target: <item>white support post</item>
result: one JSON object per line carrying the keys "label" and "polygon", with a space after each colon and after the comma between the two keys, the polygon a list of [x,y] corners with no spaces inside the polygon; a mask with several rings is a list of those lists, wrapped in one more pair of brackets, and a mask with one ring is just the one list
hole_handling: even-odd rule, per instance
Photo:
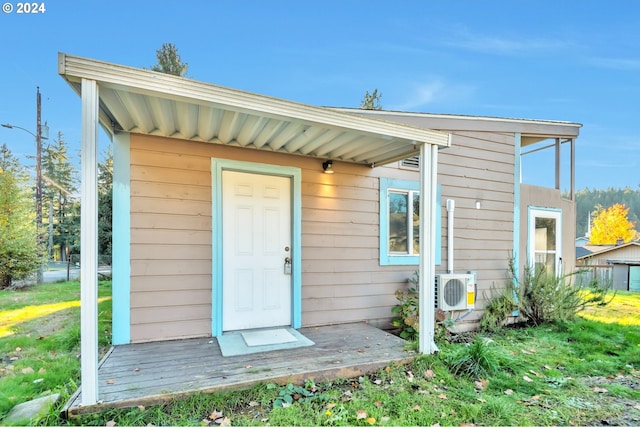
{"label": "white support post", "polygon": [[555,141],[555,190],[561,190],[561,142],[560,138],[556,138]]}
{"label": "white support post", "polygon": [[440,215],[440,212],[436,212],[437,182],[437,145],[422,144],[420,148],[420,251],[419,278],[419,352],[425,354],[431,354],[438,351],[434,338],[435,332],[435,298],[434,279],[435,275],[436,215]]}
{"label": "white support post", "polygon": [[575,202],[576,201],[575,188],[575,160],[576,160],[575,156],[576,152],[575,145],[575,138],[571,138],[570,141],[570,195],[570,199]]}
{"label": "white support post", "polygon": [[91,405],[98,402],[98,347],[97,272],[98,258],[97,251],[98,229],[97,168],[98,124],[98,87],[96,81],[83,79],[81,87],[82,109],[81,171],[81,284],[81,371],[82,405]]}

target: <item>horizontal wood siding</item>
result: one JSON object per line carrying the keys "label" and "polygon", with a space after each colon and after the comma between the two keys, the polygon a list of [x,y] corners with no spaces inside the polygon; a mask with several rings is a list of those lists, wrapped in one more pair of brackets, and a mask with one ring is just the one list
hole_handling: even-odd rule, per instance
{"label": "horizontal wood siding", "polygon": [[[624,246],[616,247],[599,254],[595,253],[591,256],[584,259],[585,265],[606,265],[610,262],[628,263],[631,264],[640,262],[640,246],[636,245],[630,245],[628,246]],[[596,245],[589,245],[589,249],[595,252],[602,250]]]}
{"label": "horizontal wood siding", "polygon": [[138,342],[204,336],[211,335],[211,214],[210,158],[198,154],[197,145],[179,141],[131,135],[131,341]]}
{"label": "horizontal wood siding", "polygon": [[[131,150],[131,254],[131,279],[132,341],[148,341],[211,335],[211,313],[211,157],[296,167],[302,171],[302,325],[309,326],[365,321],[384,327],[389,325],[397,289],[404,288],[418,266],[379,266],[379,177],[419,181],[419,171],[396,164],[375,168],[338,162],[334,163],[334,174],[322,174],[321,160],[249,149],[144,136],[132,136]],[[455,199],[454,256],[454,272],[476,271],[478,281],[477,308],[482,309],[493,288],[504,284],[509,259],[513,252],[514,226],[514,134],[464,131],[452,133],[452,147],[439,151],[438,182],[441,186],[442,222],[442,263],[436,267],[436,273],[447,273],[447,199]],[[534,202],[535,197],[550,197],[525,187],[523,200]],[[468,323],[479,319],[481,309],[463,320]],[[574,214],[570,203],[562,205],[569,217]],[[521,232],[520,239],[524,247],[527,238]],[[476,209],[476,201],[481,202],[481,209]]]}
{"label": "horizontal wood siding", "polygon": [[395,290],[405,287],[417,266],[379,266],[379,176],[418,181],[419,177],[415,171],[401,170],[396,166],[372,168],[334,162],[335,173],[331,175],[321,173],[320,161],[312,161],[303,170],[302,200],[303,206],[303,254],[303,325],[308,326],[359,321],[366,321],[377,326],[388,327],[392,318],[391,310],[396,303]]}
{"label": "horizontal wood siding", "polygon": [[260,163],[299,167],[302,172],[302,326],[311,326],[366,321],[374,325],[388,326],[391,318],[391,309],[396,304],[395,291],[406,286],[417,266],[379,266],[379,176],[418,181],[417,171],[400,169],[395,166],[376,168],[335,162],[333,175],[322,173],[321,160],[253,150],[145,136],[132,136],[131,151],[131,270],[131,304],[132,342],[151,341],[211,335],[211,186],[210,165],[212,157]]}
{"label": "horizontal wood siding", "polygon": [[[442,220],[442,264],[436,267],[437,274],[447,272],[448,264],[447,254],[448,248],[447,213],[446,205],[447,198],[455,201],[454,219],[453,266],[454,273],[476,272],[478,287],[476,309],[484,308],[493,288],[504,286],[509,257],[513,252],[514,226],[514,148],[515,138],[512,133],[497,133],[464,131],[452,133],[452,147],[439,151],[438,181],[441,186]],[[482,312],[477,312],[463,319],[467,324],[477,320]],[[480,202],[481,208],[476,210],[476,201]]]}

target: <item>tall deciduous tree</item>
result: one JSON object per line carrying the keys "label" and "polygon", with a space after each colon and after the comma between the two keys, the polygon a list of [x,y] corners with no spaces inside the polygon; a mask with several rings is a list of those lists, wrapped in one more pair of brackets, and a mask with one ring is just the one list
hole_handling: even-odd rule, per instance
{"label": "tall deciduous tree", "polygon": [[[77,170],[69,159],[67,146],[62,133],[58,132],[57,138],[43,152],[43,176],[44,180],[43,195],[43,207],[47,210],[49,237],[49,257],[62,260],[66,260],[67,249],[78,245],[79,231],[77,218],[75,214],[77,201],[73,196],[77,191],[76,183],[78,182]],[[55,249],[57,255],[52,254]]]}
{"label": "tall deciduous tree", "polygon": [[37,230],[35,222],[35,214],[32,194],[27,182],[27,173],[4,143],[0,148],[0,288],[9,287],[14,279],[23,279],[38,269]]}
{"label": "tall deciduous tree", "polygon": [[595,211],[591,231],[590,243],[595,244],[616,244],[620,238],[625,243],[632,240],[636,237],[635,224],[628,220],[627,214],[629,210],[624,204],[615,204],[606,209],[599,205]]}
{"label": "tall deciduous tree", "polygon": [[372,93],[366,92],[364,97],[361,102],[360,108],[364,109],[373,110],[381,110],[382,108],[380,100],[382,96],[382,92],[381,94],[376,87]]}
{"label": "tall deciduous tree", "polygon": [[[606,206],[610,206],[616,203],[623,204],[629,209],[628,218],[631,222],[636,222],[640,221],[640,186],[634,189],[630,187],[622,188],[594,189],[584,189],[576,192],[576,236],[585,236],[589,231],[590,222],[593,218],[592,214],[598,205]],[[569,193],[565,197],[570,198]]]}
{"label": "tall deciduous tree", "polygon": [[157,62],[158,63],[150,68],[155,71],[173,75],[183,77],[187,76],[188,64],[182,62],[181,58],[175,45],[171,43],[164,43],[160,49],[156,51]]}

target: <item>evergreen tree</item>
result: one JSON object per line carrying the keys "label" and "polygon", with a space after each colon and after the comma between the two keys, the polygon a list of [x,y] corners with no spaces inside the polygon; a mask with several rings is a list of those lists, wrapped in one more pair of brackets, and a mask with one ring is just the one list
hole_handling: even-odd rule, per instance
{"label": "evergreen tree", "polygon": [[377,88],[371,93],[367,91],[360,105],[360,109],[375,110],[381,110],[382,108],[380,100],[382,95]]}
{"label": "evergreen tree", "polygon": [[5,144],[0,147],[0,289],[10,286],[14,279],[22,279],[37,271],[39,262],[37,240],[37,232],[32,194],[27,184],[28,176],[22,167]]}
{"label": "evergreen tree", "polygon": [[186,77],[188,68],[188,64],[182,62],[176,46],[171,43],[164,43],[160,49],[156,51],[157,64],[151,67],[152,71],[155,71],[173,75],[182,77]]}
{"label": "evergreen tree", "polygon": [[110,145],[104,154],[104,158],[98,165],[98,253],[102,256],[110,258],[112,254],[112,210],[113,166],[113,157]]}
{"label": "evergreen tree", "polygon": [[43,208],[47,210],[42,220],[47,220],[46,226],[49,231],[48,248],[49,257],[55,259],[66,260],[66,251],[78,245],[79,231],[78,217],[73,213],[77,210],[75,204],[79,203],[72,195],[77,192],[76,186],[78,173],[68,156],[68,149],[62,133],[58,132],[57,139],[44,150],[42,159],[43,171]]}

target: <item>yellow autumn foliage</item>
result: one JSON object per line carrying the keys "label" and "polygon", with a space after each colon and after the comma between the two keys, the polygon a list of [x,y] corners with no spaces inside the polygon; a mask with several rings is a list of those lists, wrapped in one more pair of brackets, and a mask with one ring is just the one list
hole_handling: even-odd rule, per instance
{"label": "yellow autumn foliage", "polygon": [[629,209],[623,204],[615,204],[607,208],[599,207],[597,211],[591,227],[590,244],[616,244],[619,238],[625,243],[635,239],[637,233],[634,228],[636,224],[629,221],[628,216]]}

